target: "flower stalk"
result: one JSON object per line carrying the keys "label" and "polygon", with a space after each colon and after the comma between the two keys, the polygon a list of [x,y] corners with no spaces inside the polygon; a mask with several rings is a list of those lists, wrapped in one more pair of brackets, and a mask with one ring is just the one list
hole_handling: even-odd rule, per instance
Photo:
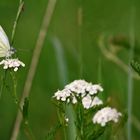
{"label": "flower stalk", "polygon": [[10,70],[10,74],[12,78],[13,82],[13,96],[15,104],[17,104],[18,106],[19,101],[17,95],[17,80],[14,73],[11,71]]}

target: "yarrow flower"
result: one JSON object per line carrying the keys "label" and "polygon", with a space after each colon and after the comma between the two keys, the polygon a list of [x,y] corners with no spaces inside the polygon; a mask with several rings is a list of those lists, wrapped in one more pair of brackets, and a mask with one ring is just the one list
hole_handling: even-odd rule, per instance
{"label": "yarrow flower", "polygon": [[70,90],[64,89],[60,91],[60,90],[57,91],[53,97],[56,97],[57,100],[65,101],[69,98],[67,97],[70,97],[71,93]]}
{"label": "yarrow flower", "polygon": [[98,98],[99,97],[95,97],[92,99],[93,98],[89,95],[85,96],[82,100],[82,103],[84,108],[87,109],[91,108],[91,107],[103,104],[103,101]]}
{"label": "yarrow flower", "polygon": [[102,92],[103,90],[103,88],[99,85],[96,84],[94,85],[85,81],[86,80],[75,80],[75,81],[65,86],[65,88],[70,90],[72,92],[76,93],[78,97],[80,94],[82,97],[85,96],[85,95],[87,92],[91,95],[97,94],[98,92]]}
{"label": "yarrow flower", "polygon": [[95,123],[100,124],[103,128],[108,122],[112,121],[116,123],[117,123],[120,116],[121,116],[123,115],[119,112],[116,112],[118,111],[114,108],[109,107],[105,107],[103,108],[96,113],[93,118],[93,123]]}
{"label": "yarrow flower", "polygon": [[94,85],[85,81],[86,80],[75,80],[75,81],[65,86],[66,87],[62,90],[59,90],[55,93],[53,97],[60,101],[68,103],[76,104],[78,102],[77,98],[81,99],[83,106],[86,109],[88,109],[94,106],[103,104],[103,102],[97,97],[94,96],[98,94],[98,92],[102,92],[103,90],[103,89],[100,85],[96,84]]}
{"label": "yarrow flower", "polygon": [[7,59],[9,58],[2,60],[0,63],[0,65],[3,65],[3,69],[9,69],[13,68],[15,72],[20,68],[18,67],[22,67],[20,66],[25,67],[25,64],[21,61],[16,58],[17,59]]}
{"label": "yarrow flower", "polygon": [[[105,125],[109,122],[113,122],[117,123],[119,119],[120,115],[121,116],[123,115],[114,108],[109,107],[105,107],[99,110],[94,109],[96,107],[103,104],[103,101],[98,97],[98,93],[103,91],[103,89],[100,84],[95,84],[89,83],[84,80],[76,80],[71,83],[65,86],[66,87],[62,90],[59,90],[55,93],[54,94],[53,99],[54,97],[57,101],[62,102],[68,104],[73,104],[73,105],[77,104],[81,106],[78,106],[76,106],[75,110],[77,113],[77,109],[81,109],[81,107],[82,104],[84,111],[86,111],[81,115],[85,115],[84,113],[92,113],[91,111],[93,111],[95,114],[91,120],[94,124],[98,124],[102,127],[107,126]],[[87,110],[91,108],[93,108],[93,110],[89,111]],[[68,120],[66,117],[65,119],[66,123]],[[85,123],[86,125],[86,121],[82,123]],[[98,112],[95,112],[96,111]]]}

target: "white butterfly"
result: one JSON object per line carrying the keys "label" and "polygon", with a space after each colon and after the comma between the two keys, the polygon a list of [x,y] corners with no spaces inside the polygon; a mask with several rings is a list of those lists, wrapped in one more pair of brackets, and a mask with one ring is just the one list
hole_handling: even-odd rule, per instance
{"label": "white butterfly", "polygon": [[6,57],[6,58],[11,56],[14,52],[14,50],[11,46],[10,48],[10,44],[7,36],[2,27],[0,25],[0,57]]}

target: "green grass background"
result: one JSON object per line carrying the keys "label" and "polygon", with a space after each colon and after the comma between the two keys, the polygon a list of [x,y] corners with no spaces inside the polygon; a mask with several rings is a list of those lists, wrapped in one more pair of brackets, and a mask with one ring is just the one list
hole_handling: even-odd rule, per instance
{"label": "green grass background", "polygon": [[[55,106],[51,103],[51,98],[54,92],[58,89],[62,89],[65,84],[74,80],[75,79],[84,79],[90,82],[96,83],[100,82],[104,88],[104,98],[111,96],[113,101],[113,105],[117,107],[121,111],[127,111],[127,107],[128,77],[126,73],[122,71],[119,67],[106,59],[102,54],[98,46],[98,38],[103,33],[109,35],[123,34],[129,38],[131,33],[131,29],[134,29],[135,38],[139,41],[140,37],[140,0],[114,0],[116,1],[108,0],[105,1],[101,0],[57,0],[57,4],[50,24],[37,69],[30,94],[29,122],[37,140],[43,140],[48,130],[56,121],[56,111]],[[25,4],[24,11],[19,22],[15,38],[14,47],[18,50],[19,48],[18,54],[20,58],[26,65],[26,67],[20,70],[17,75],[18,79],[18,96],[20,97],[31,61],[33,49],[34,49],[48,0],[31,0],[29,1],[25,0]],[[7,90],[3,91],[0,101],[0,140],[9,140],[16,115],[17,108],[13,101],[11,93]],[[19,0],[0,0],[0,23],[10,39],[13,24],[16,14]],[[139,96],[140,87],[139,85],[140,81],[134,81],[133,99],[133,114],[138,120],[140,117],[139,106],[140,94]],[[81,6],[83,10],[83,23],[81,27],[78,26],[77,19],[77,9]],[[140,130],[132,124],[132,140],[139,140],[140,134]],[[123,50],[121,53],[121,57],[128,65],[128,50]],[[18,140],[27,140],[22,125]],[[119,139],[126,140],[126,127],[121,130]],[[56,50],[59,44],[61,49],[62,54]],[[10,77],[7,81],[9,86],[12,86]],[[107,140],[107,133],[100,140]],[[54,44],[55,39],[60,43]],[[55,140],[63,139],[58,136]],[[134,9],[134,15],[132,15],[132,9]],[[3,73],[2,67],[1,69],[1,76]],[[134,16],[134,21],[132,21],[132,16]]]}

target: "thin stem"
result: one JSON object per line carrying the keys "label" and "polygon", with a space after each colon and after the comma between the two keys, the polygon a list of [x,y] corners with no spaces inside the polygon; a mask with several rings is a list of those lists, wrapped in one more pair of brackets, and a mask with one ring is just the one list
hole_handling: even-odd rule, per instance
{"label": "thin stem", "polygon": [[7,69],[6,71],[5,69],[4,74],[2,77],[2,81],[1,79],[2,83],[0,90],[0,99],[5,85],[5,84],[7,72]]}
{"label": "thin stem", "polygon": [[76,124],[77,134],[77,138],[75,139],[79,140],[83,140],[84,138],[84,122],[83,118],[84,120],[83,115],[84,117],[83,112],[84,114],[83,109],[81,105],[82,104],[78,104],[78,105],[75,111],[76,111],[76,118],[77,126]]}
{"label": "thin stem", "polygon": [[64,140],[68,139],[67,138],[66,129],[65,118],[65,114],[62,110],[64,110],[65,110],[63,105],[63,109],[61,110],[59,107],[57,110],[57,114],[59,121],[59,122],[61,125],[63,130]]}
{"label": "thin stem", "polygon": [[[38,63],[41,52],[45,39],[48,29],[51,19],[52,16],[55,9],[56,1],[58,0],[49,0],[46,9],[42,24],[40,30],[36,44],[33,54],[32,59],[29,70],[27,77],[22,95],[20,102],[20,106],[22,106],[24,102],[25,97],[28,97],[31,89],[32,84]],[[11,138],[10,140],[16,140],[19,132],[20,127],[22,120],[22,116],[20,112],[21,111],[18,111],[15,122]]]}
{"label": "thin stem", "polygon": [[[129,72],[129,67],[116,55],[107,49],[104,44],[104,35],[101,35],[99,41],[99,47],[101,51],[106,58],[114,63],[118,66],[125,72],[128,74]],[[134,71],[133,73],[132,71],[132,77],[137,80],[140,80],[140,78],[138,74]]]}
{"label": "thin stem", "polygon": [[20,0],[18,9],[15,21],[14,22],[12,31],[11,40],[11,44],[10,42],[11,46],[12,46],[14,42],[15,33],[17,28],[18,21],[19,21],[22,10],[23,12],[24,1],[22,0]]}
{"label": "thin stem", "polygon": [[83,109],[80,104],[80,111],[81,123],[80,135],[81,139],[82,140],[84,139],[84,130],[83,127],[84,129],[84,125],[83,116],[84,116],[83,113]]}
{"label": "thin stem", "polygon": [[[17,80],[15,75],[16,74],[12,72],[14,71],[10,71],[11,76],[13,81],[13,86],[14,84],[13,89],[13,96],[15,104],[17,105],[21,113],[23,114],[23,111],[20,105],[19,106],[19,101],[17,95]],[[27,136],[29,140],[35,140],[34,136],[31,129],[30,129],[28,121],[29,120],[25,120],[24,123],[25,133]]]}
{"label": "thin stem", "polygon": [[65,140],[67,140],[66,130],[66,126],[63,126],[64,139]]}
{"label": "thin stem", "polygon": [[69,140],[75,140],[76,136],[76,131],[75,122],[75,118],[74,111],[72,107],[72,105],[68,105],[66,109],[66,114],[68,117],[70,121],[69,120],[68,128],[68,132],[67,130]]}
{"label": "thin stem", "polygon": [[10,70],[10,74],[12,78],[13,82],[13,96],[15,104],[18,104],[19,100],[18,102],[17,91],[17,80],[14,73],[11,71]]}
{"label": "thin stem", "polygon": [[138,118],[134,115],[131,116],[132,120],[132,123],[138,132],[140,133],[140,122],[139,118]]}
{"label": "thin stem", "polygon": [[[133,99],[133,85],[134,87],[133,79],[133,75],[132,70],[130,64],[129,66],[128,81],[128,101],[127,99],[128,114],[127,129],[127,138],[128,140],[132,140],[132,115]],[[131,10],[130,25],[130,32],[129,30],[130,38],[130,48],[131,46],[129,53],[129,63],[128,61],[129,65],[132,60],[133,60],[134,56],[134,53],[135,39],[134,25],[135,19],[135,10],[133,6]]]}
{"label": "thin stem", "polygon": [[35,140],[35,138],[33,134],[31,129],[30,128],[28,121],[26,121],[25,120],[24,125],[25,130],[24,130],[26,135],[28,139],[29,140]]}
{"label": "thin stem", "polygon": [[17,93],[17,80],[15,74],[11,71],[10,70],[10,75],[11,75],[13,82],[13,86],[14,84],[13,89],[13,94],[12,95],[14,99],[14,102],[17,106],[20,112],[22,113],[22,108],[20,107],[18,98]]}
{"label": "thin stem", "polygon": [[79,68],[79,73],[80,79],[82,75],[83,77],[83,61],[82,63],[83,59],[82,61],[83,57],[82,59],[83,55],[82,49],[83,43],[83,29],[82,31],[83,23],[83,8],[82,3],[81,1],[79,7],[78,5],[77,14],[77,19],[78,33],[78,42],[79,56],[79,66],[80,70]]}

